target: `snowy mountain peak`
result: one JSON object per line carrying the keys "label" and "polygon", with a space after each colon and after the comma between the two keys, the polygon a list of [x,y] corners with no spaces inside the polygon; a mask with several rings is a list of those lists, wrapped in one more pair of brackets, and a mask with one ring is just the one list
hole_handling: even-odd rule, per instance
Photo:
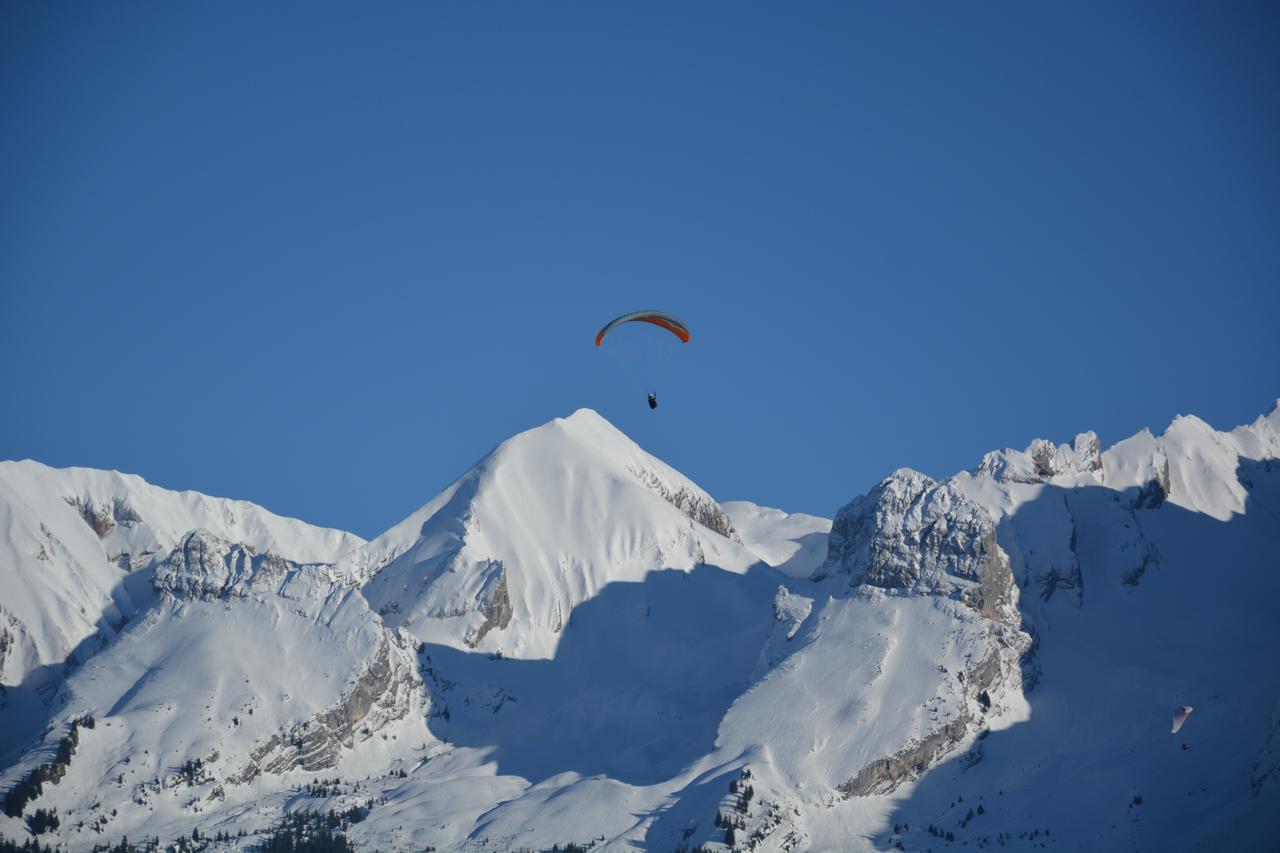
{"label": "snowy mountain peak", "polygon": [[514,654],[549,655],[573,608],[613,581],[638,580],[651,571],[667,568],[687,570],[707,562],[738,572],[760,561],[744,548],[728,514],[712,497],[685,476],[646,452],[595,411],[581,409],[506,440],[433,500],[343,562],[358,576],[370,578],[363,590],[371,603],[391,624],[404,626],[424,640],[475,647],[482,644]]}

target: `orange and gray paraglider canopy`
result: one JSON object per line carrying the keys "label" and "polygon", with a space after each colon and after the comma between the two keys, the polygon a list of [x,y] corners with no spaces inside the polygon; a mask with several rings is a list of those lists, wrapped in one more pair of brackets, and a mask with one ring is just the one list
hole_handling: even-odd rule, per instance
{"label": "orange and gray paraglider canopy", "polygon": [[1171,733],[1177,733],[1185,722],[1194,709],[1190,706],[1182,706],[1175,711],[1173,716]]}
{"label": "orange and gray paraglider canopy", "polygon": [[661,327],[673,333],[684,343],[688,343],[691,337],[689,330],[683,321],[668,313],[657,311],[637,311],[625,314],[613,320],[600,329],[595,340],[596,346],[601,346],[605,335],[616,326],[630,322],[647,322]]}

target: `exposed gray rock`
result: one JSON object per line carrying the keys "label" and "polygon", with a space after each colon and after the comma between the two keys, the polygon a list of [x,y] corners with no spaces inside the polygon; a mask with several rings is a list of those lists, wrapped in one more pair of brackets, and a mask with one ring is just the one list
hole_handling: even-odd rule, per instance
{"label": "exposed gray rock", "polygon": [[[1032,646],[1032,640],[1027,634],[1001,623],[992,622],[990,652],[958,676],[969,707],[920,739],[912,741],[895,753],[869,763],[836,789],[845,797],[889,794],[903,783],[913,781],[948,755],[966,738],[972,725],[994,707],[1001,696],[1018,690],[1021,686],[1020,660]],[[981,757],[980,747],[971,761],[975,764]]]}
{"label": "exposed gray rock", "polygon": [[351,749],[357,740],[367,740],[389,724],[406,716],[422,695],[423,684],[415,664],[410,642],[387,630],[368,668],[355,682],[336,706],[284,732],[275,734],[252,751],[249,763],[228,780],[233,784],[247,783],[261,774],[282,774],[298,768],[311,772],[336,767],[342,749]]}
{"label": "exposed gray rock", "polygon": [[491,591],[481,603],[481,611],[485,617],[485,621],[467,635],[465,642],[473,648],[478,645],[487,633],[494,629],[505,629],[509,624],[513,614],[507,583],[507,574],[505,568],[500,568],[497,582],[491,586]]}
{"label": "exposed gray rock", "polygon": [[975,698],[982,693],[991,691],[995,689],[1002,675],[1000,648],[996,647],[976,665],[970,669],[965,679],[966,688]]}
{"label": "exposed gray rock", "polygon": [[1168,497],[1170,486],[1170,473],[1168,457],[1162,451],[1155,463],[1156,475],[1142,487],[1134,501],[1134,509],[1158,509]]}
{"label": "exposed gray rock", "polygon": [[1007,449],[986,454],[974,473],[988,476],[1000,482],[1033,484],[1046,482],[1057,476],[1071,474],[1094,474],[1101,480],[1103,470],[1100,443],[1095,433],[1089,431],[1076,436],[1072,444],[1056,445],[1044,439],[1034,439],[1024,452]]}
{"label": "exposed gray rock", "polygon": [[90,498],[75,497],[65,499],[68,504],[76,508],[86,522],[99,538],[103,538],[117,525],[131,528],[142,521],[141,519],[129,504],[120,498],[113,498],[109,504],[100,506]]}
{"label": "exposed gray rock", "polygon": [[803,643],[795,641],[798,633],[812,612],[814,602],[812,598],[790,592],[785,585],[779,585],[773,600],[774,622],[769,636],[751,673],[750,680],[758,679],[785,659]]}
{"label": "exposed gray rock", "polygon": [[0,607],[0,675],[4,674],[6,659],[11,645],[13,641],[9,629],[8,622],[13,618],[7,616],[3,608],[4,607]]}
{"label": "exposed gray rock", "polygon": [[141,518],[129,504],[120,498],[114,498],[112,504],[112,517],[116,524],[123,527],[130,528],[142,522]]}
{"label": "exposed gray rock", "polygon": [[970,720],[967,715],[961,715],[917,741],[911,743],[895,754],[872,762],[864,767],[855,775],[836,789],[846,798],[857,796],[882,795],[891,793],[901,785],[916,779],[951,751],[965,737]]}
{"label": "exposed gray rock", "polygon": [[645,486],[656,493],[695,522],[735,542],[741,542],[740,536],[736,531],[728,515],[718,503],[704,493],[683,487],[673,488],[653,472],[632,466],[628,469]]}
{"label": "exposed gray rock", "polygon": [[982,547],[986,557],[979,566],[978,586],[964,589],[962,596],[965,603],[989,618],[1013,622],[1013,597],[1014,579],[1009,560],[997,543],[995,531],[992,529]]}
{"label": "exposed gray rock", "polygon": [[992,618],[1013,619],[1011,611],[1013,579],[1009,561],[996,540],[995,527],[987,512],[950,483],[939,484],[917,471],[899,468],[866,495],[855,499],[836,514],[828,543],[828,560],[815,574],[816,579],[835,574],[846,574],[850,585],[862,584],[923,592],[947,592],[961,581],[965,602]]}
{"label": "exposed gray rock", "polygon": [[179,597],[213,599],[232,596],[244,597],[254,590],[271,592],[292,572],[304,571],[326,573],[333,568],[327,564],[298,564],[271,553],[256,554],[252,546],[229,542],[206,531],[196,530],[185,535],[179,544],[157,567],[152,583],[156,589]]}
{"label": "exposed gray rock", "polygon": [[82,517],[99,538],[104,538],[115,525],[110,507],[98,507],[90,500],[77,497],[75,498],[66,498],[67,503],[77,509]]}
{"label": "exposed gray rock", "polygon": [[870,762],[837,788],[844,797],[890,793],[903,783],[914,780],[948,754],[968,735],[970,723],[997,708],[1003,697],[1021,685],[1020,659],[1032,645],[1031,637],[1021,631],[1011,563],[998,541],[996,526],[989,513],[950,481],[939,484],[917,471],[902,468],[837,512],[831,531],[828,560],[815,575],[815,579],[843,574],[850,585],[866,585],[918,593],[953,595],[988,620],[990,643],[982,658],[958,675],[967,706],[947,721],[893,753]]}

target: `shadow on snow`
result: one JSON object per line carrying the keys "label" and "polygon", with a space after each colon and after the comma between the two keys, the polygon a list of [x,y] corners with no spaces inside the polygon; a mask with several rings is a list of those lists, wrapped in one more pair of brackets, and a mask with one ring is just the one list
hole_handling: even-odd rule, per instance
{"label": "shadow on snow", "polygon": [[603,774],[631,785],[648,785],[670,778],[713,749],[717,728],[732,702],[743,693],[772,626],[772,597],[785,577],[763,564],[742,575],[703,565],[689,572],[670,570],[652,572],[641,582],[614,582],[574,609],[553,660],[500,659],[428,643],[420,654],[424,678],[432,695],[431,730],[436,736],[462,746],[490,749],[499,773],[518,775],[536,782],[568,770],[586,776]]}
{"label": "shadow on snow", "polygon": [[[1057,588],[1047,600],[1027,571],[1047,568],[1035,554],[1012,556],[1024,627],[1037,633],[1037,645],[1023,662],[1029,681],[1030,720],[988,734],[926,773],[888,815],[886,825],[909,824],[909,833],[882,832],[873,839],[882,848],[957,850],[965,843],[997,845],[998,832],[1015,849],[1112,849],[1258,849],[1274,841],[1275,786],[1268,800],[1254,784],[1269,759],[1273,776],[1280,777],[1280,753],[1259,759],[1269,734],[1280,745],[1280,624],[1273,612],[1280,595],[1280,463],[1241,459],[1236,474],[1248,493],[1245,511],[1224,521],[1168,503],[1133,509],[1140,490],[1049,487],[1002,524],[998,536],[1005,549],[1016,551],[1020,532],[1048,509],[1065,506],[1080,535],[1068,550],[1078,558],[1080,587]],[[1141,539],[1160,543],[1156,560],[1127,585],[1124,571],[1140,562],[1122,539],[1135,527]],[[1177,736],[1170,733],[1172,711],[1182,704],[1195,706],[1195,713]],[[952,843],[926,833],[929,824],[956,836]]]}

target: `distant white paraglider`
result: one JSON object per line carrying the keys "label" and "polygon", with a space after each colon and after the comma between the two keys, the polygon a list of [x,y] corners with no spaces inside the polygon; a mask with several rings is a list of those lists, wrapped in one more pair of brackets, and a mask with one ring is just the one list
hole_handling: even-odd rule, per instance
{"label": "distant white paraglider", "polygon": [[1190,706],[1182,706],[1175,711],[1173,716],[1171,733],[1177,733],[1185,722],[1194,709]]}

